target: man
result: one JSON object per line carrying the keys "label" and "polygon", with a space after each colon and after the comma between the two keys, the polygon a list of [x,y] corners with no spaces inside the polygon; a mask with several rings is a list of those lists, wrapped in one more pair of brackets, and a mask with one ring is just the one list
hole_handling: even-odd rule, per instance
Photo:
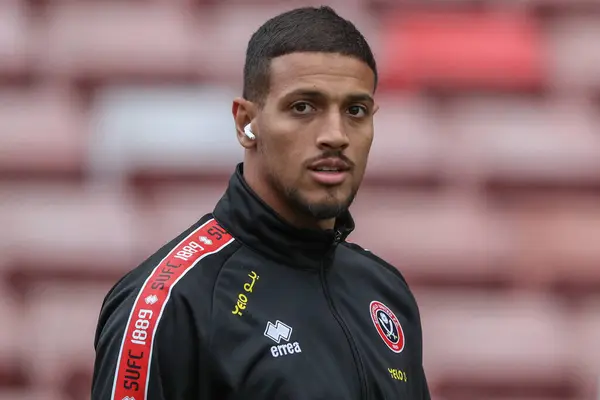
{"label": "man", "polygon": [[344,240],[355,227],[348,210],[363,178],[373,135],[373,116],[377,109],[373,97],[377,82],[376,64],[369,46],[358,30],[328,7],[295,9],[267,21],[250,39],[246,56],[243,98],[234,99],[232,108],[238,140],[245,150],[244,162],[237,168],[215,209],[124,277],[109,293],[102,307],[95,344],[97,354],[92,391],[92,400],[309,399],[430,399],[422,364],[422,331],[417,304],[400,273],[378,257]]}

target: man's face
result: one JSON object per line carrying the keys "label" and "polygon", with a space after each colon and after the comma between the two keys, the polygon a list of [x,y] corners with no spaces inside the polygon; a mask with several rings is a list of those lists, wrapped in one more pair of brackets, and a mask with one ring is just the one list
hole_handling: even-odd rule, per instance
{"label": "man's face", "polygon": [[352,57],[328,53],[292,53],[272,60],[270,74],[270,89],[263,106],[256,117],[255,126],[260,135],[257,154],[263,177],[271,187],[286,202],[298,211],[320,220],[334,218],[347,209],[353,200],[363,178],[373,137],[373,114],[377,110],[372,97],[374,88],[374,73],[366,64]]}

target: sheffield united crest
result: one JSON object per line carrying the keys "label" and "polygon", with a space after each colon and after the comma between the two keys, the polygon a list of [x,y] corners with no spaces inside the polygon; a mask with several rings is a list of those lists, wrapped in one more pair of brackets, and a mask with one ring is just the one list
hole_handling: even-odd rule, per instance
{"label": "sheffield united crest", "polygon": [[378,301],[372,301],[370,304],[370,314],[374,325],[379,335],[387,346],[395,353],[400,353],[404,347],[405,339],[403,331],[398,319],[392,311],[384,304]]}

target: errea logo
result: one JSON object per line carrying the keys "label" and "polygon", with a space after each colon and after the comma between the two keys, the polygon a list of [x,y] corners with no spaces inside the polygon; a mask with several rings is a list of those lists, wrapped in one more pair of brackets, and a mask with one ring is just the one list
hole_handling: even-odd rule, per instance
{"label": "errea logo", "polygon": [[268,322],[266,329],[264,333],[265,336],[270,338],[279,344],[282,338],[288,342],[292,332],[292,328],[278,320],[277,320],[275,324]]}
{"label": "errea logo", "polygon": [[[274,341],[278,344],[271,347],[271,353],[273,357],[277,358],[277,357],[289,355],[302,352],[302,351],[298,342],[289,343],[289,340],[293,330],[293,328],[280,321],[278,319],[274,325],[270,320],[267,324],[264,335]],[[288,343],[279,344],[283,340]]]}

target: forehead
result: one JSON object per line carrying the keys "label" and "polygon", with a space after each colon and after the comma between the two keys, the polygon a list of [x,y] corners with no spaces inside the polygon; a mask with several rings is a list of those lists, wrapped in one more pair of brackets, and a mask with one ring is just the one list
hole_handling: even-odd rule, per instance
{"label": "forehead", "polygon": [[366,63],[353,57],[331,53],[292,53],[272,59],[270,67],[270,85],[269,96],[278,98],[298,89],[308,89],[321,91],[331,96],[343,96],[350,93],[363,92],[367,94],[372,94],[374,89],[375,81],[374,73]]}

